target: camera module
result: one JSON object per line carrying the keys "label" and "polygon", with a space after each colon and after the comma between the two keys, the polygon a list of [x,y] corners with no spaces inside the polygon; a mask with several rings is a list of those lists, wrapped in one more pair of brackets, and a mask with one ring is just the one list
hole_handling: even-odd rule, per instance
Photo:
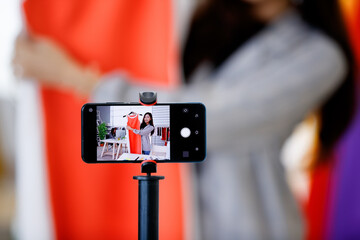
{"label": "camera module", "polygon": [[90,113],[93,112],[93,108],[89,108],[89,111]]}
{"label": "camera module", "polygon": [[184,113],[188,113],[189,109],[188,111],[188,108],[184,108],[183,111]]}

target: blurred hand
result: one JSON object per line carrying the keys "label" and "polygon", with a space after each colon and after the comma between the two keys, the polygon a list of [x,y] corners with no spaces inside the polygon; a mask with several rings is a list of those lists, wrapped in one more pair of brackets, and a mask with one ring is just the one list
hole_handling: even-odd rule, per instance
{"label": "blurred hand", "polygon": [[45,85],[55,87],[64,88],[68,90],[74,90],[82,94],[88,94],[95,85],[100,76],[99,72],[93,69],[83,67],[70,57],[64,49],[49,39],[42,37],[34,37],[24,34],[20,34],[17,38],[15,44],[15,49],[13,61],[14,74],[18,77],[33,79]]}
{"label": "blurred hand", "polygon": [[131,127],[127,125],[126,128],[128,130],[133,130],[133,128],[131,128]]}
{"label": "blurred hand", "polygon": [[[18,77],[31,78],[37,79],[41,81],[46,84],[56,84],[60,83],[60,76],[62,71],[67,68],[70,63],[70,58],[66,54],[59,46],[47,39],[38,37],[36,38],[23,34],[20,34],[17,38],[15,44],[15,50],[13,62],[15,69],[14,68],[15,74],[22,74]],[[20,73],[15,71],[20,70]]]}

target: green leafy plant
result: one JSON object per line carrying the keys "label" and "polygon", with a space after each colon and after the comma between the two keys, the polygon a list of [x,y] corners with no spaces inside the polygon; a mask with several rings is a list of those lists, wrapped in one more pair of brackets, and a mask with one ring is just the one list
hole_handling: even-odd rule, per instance
{"label": "green leafy plant", "polygon": [[104,140],[106,136],[107,130],[106,125],[105,123],[101,123],[98,127],[98,133],[101,140]]}

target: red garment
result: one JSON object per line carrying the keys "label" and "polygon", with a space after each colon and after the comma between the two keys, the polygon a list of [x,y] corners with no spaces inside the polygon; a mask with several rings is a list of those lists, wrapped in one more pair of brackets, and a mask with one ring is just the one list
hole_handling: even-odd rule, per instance
{"label": "red garment", "polygon": [[[139,134],[135,134],[133,131],[129,131],[130,150],[130,153],[139,154],[141,154],[141,137]],[[138,114],[137,113],[133,113],[133,114],[127,116],[128,121],[127,124],[128,125],[132,128],[139,130],[140,128],[140,122],[138,118]]]}
{"label": "red garment", "polygon": [[[103,73],[122,68],[137,79],[144,79],[148,84],[168,86],[173,85],[177,64],[173,27],[171,1],[116,1],[81,0],[71,1],[47,0],[26,0],[23,5],[28,32],[49,37],[69,52],[76,60],[85,65],[96,63]],[[140,164],[86,164],[81,159],[81,127],[80,110],[85,102],[71,92],[48,87],[41,87],[43,109],[46,147],[46,166],[51,207],[56,239],[137,239],[138,189],[137,182],[131,178],[140,173]],[[161,164],[158,168],[158,174],[167,177],[160,184],[159,239],[184,239],[184,229],[182,184],[180,180],[180,166],[176,164]]]}
{"label": "red garment", "polygon": [[166,138],[166,128],[162,128],[162,136],[161,140],[164,140],[165,142]]}
{"label": "red garment", "polygon": [[334,164],[333,163],[335,159],[332,157],[331,159],[327,159],[327,163],[323,164],[319,166],[312,172],[311,176],[311,180],[309,196],[308,202],[305,209],[306,213],[307,223],[307,233],[306,240],[316,240],[325,238],[325,230],[329,203],[328,203],[331,186],[330,185],[330,181],[333,169]]}

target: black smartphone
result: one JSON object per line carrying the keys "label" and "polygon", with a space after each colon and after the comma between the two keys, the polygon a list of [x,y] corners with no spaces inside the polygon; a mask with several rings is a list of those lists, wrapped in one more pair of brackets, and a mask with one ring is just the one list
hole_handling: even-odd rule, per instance
{"label": "black smartphone", "polygon": [[82,137],[82,159],[87,163],[132,163],[141,162],[144,160],[154,160],[157,162],[199,162],[204,160],[206,156],[206,111],[205,106],[201,103],[161,103],[151,106],[144,106],[138,103],[88,103],[83,106],[81,111]]}

